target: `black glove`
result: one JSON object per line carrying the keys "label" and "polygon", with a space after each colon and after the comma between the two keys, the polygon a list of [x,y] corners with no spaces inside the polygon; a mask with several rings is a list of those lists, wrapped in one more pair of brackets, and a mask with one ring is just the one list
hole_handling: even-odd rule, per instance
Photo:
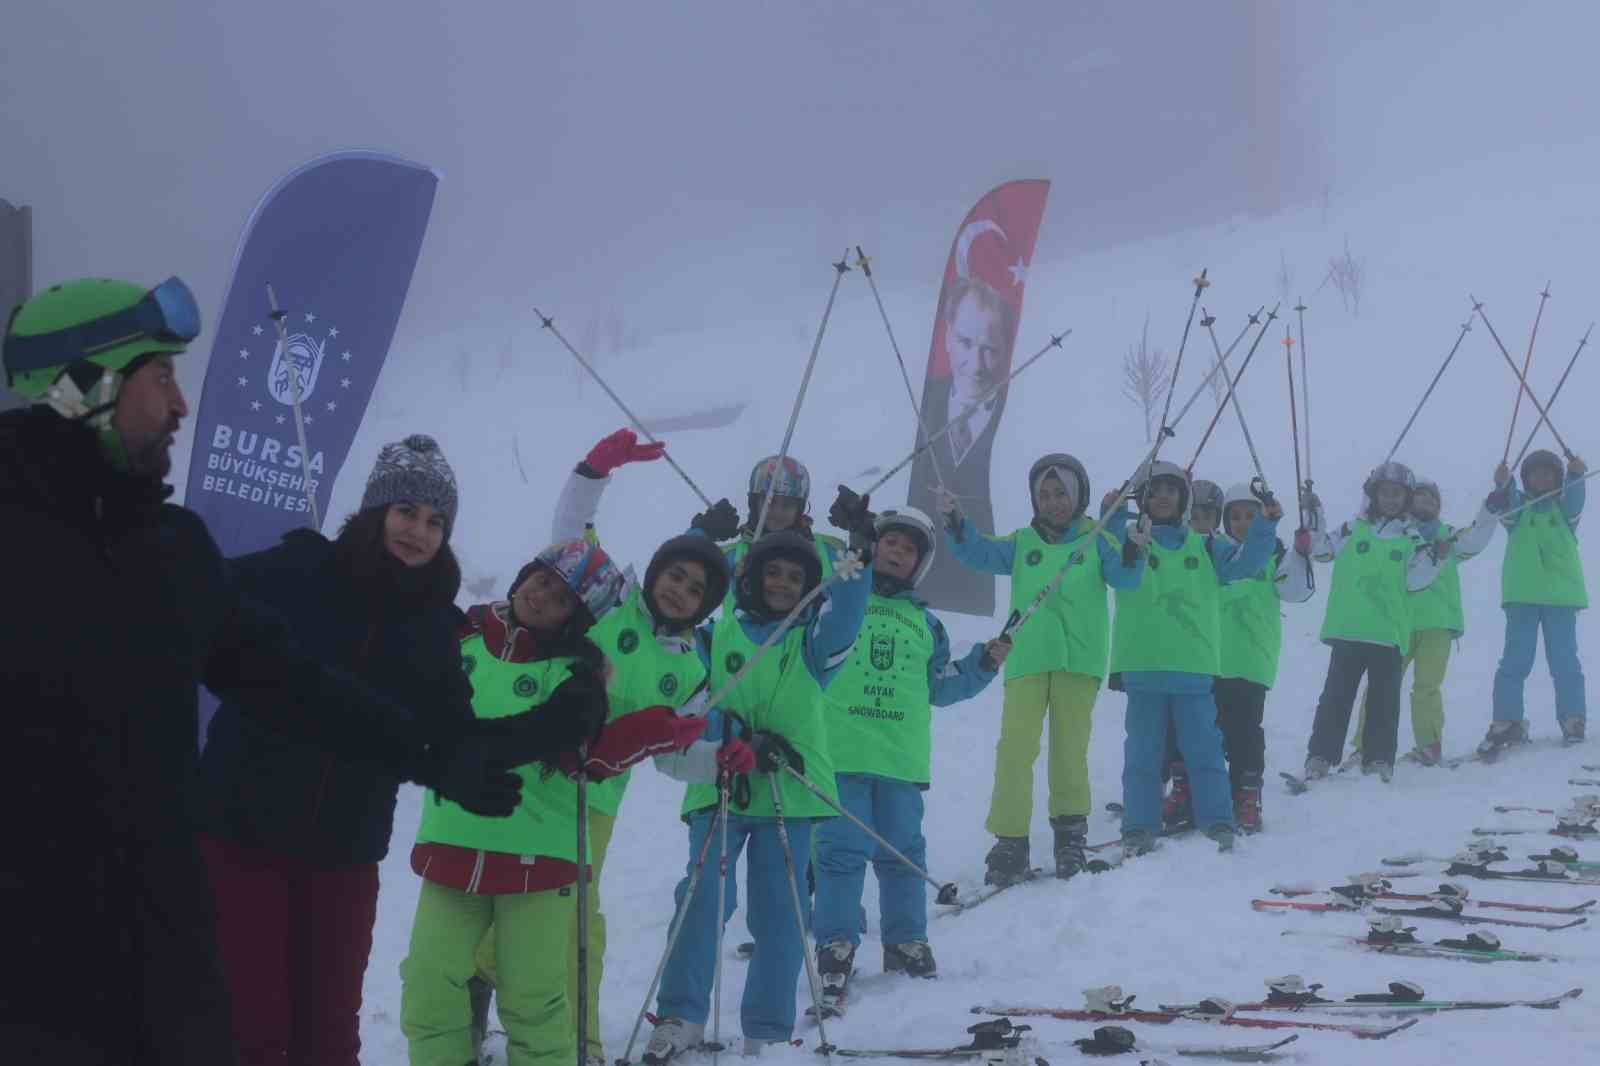
{"label": "black glove", "polygon": [[835,500],[829,509],[829,520],[837,528],[854,536],[862,530],[874,532],[875,515],[868,509],[870,496],[859,495],[845,486],[841,485]]}
{"label": "black glove", "polygon": [[521,799],[521,779],[511,772],[497,740],[489,736],[472,732],[470,729],[456,741],[429,749],[415,775],[417,781],[433,789],[437,795],[450,800],[471,813],[486,817],[507,817],[515,811]]}
{"label": "black glove", "polygon": [[758,772],[769,773],[779,773],[785,764],[802,775],[806,772],[803,758],[785,738],[777,733],[765,731],[756,731],[751,738],[750,744],[756,755]]}
{"label": "black glove", "polygon": [[739,530],[739,514],[728,499],[724,498],[715,503],[706,511],[696,515],[691,522],[691,528],[699,529],[714,541],[721,541],[730,539],[737,535]]}
{"label": "black glove", "polygon": [[470,736],[482,738],[493,745],[505,765],[514,767],[539,762],[552,769],[559,768],[559,756],[595,739],[608,717],[609,707],[603,681],[596,670],[581,663],[573,665],[573,675],[557,686],[543,703],[527,711],[499,718],[475,720],[465,731]]}
{"label": "black glove", "polygon": [[603,677],[599,667],[580,661],[570,665],[571,675],[557,686],[538,711],[548,717],[566,720],[577,735],[574,744],[595,741],[609,716],[609,702]]}

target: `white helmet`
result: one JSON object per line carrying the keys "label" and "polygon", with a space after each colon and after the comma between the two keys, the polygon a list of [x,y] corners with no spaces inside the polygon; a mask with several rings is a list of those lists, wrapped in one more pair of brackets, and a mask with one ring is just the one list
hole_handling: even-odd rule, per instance
{"label": "white helmet", "polygon": [[1245,481],[1231,485],[1225,494],[1219,517],[1222,531],[1227,533],[1227,516],[1228,510],[1234,503],[1248,503],[1254,505],[1259,513],[1262,507],[1261,501],[1252,490],[1250,484]]}
{"label": "white helmet", "polygon": [[937,544],[937,527],[923,511],[910,506],[887,509],[877,514],[874,525],[879,536],[892,528],[911,532],[919,542],[919,561],[908,583],[914,588],[919,584],[932,564]]}

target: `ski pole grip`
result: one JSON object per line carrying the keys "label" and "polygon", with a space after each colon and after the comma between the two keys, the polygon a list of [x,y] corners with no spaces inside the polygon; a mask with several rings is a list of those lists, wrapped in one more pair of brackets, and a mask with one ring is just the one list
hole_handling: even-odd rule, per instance
{"label": "ski pole grip", "polygon": [[1013,609],[1009,615],[998,639],[1007,639],[1020,623],[1021,619],[1021,610]]}

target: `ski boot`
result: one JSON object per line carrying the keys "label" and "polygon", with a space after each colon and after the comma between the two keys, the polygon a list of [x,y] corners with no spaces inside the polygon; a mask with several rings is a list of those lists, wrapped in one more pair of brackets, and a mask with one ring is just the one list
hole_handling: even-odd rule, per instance
{"label": "ski boot", "polygon": [[1364,775],[1377,775],[1385,785],[1393,781],[1393,763],[1378,758],[1370,761],[1363,762],[1361,769]]}
{"label": "ski boot", "polygon": [[1263,829],[1262,810],[1262,776],[1258,773],[1247,772],[1241,774],[1239,783],[1233,790],[1233,802],[1235,821],[1239,830],[1247,834],[1255,834]]}
{"label": "ski boot", "polygon": [[704,1025],[690,1022],[677,1018],[660,1018],[656,1023],[642,1056],[642,1061],[650,1066],[662,1066],[680,1055],[697,1047],[704,1039]]}
{"label": "ski boot", "polygon": [[1124,831],[1121,838],[1121,850],[1125,859],[1141,856],[1149,853],[1155,849],[1156,845],[1155,836],[1148,830],[1138,829]]}
{"label": "ski boot", "polygon": [[821,1000],[824,1012],[840,1008],[848,993],[848,984],[853,972],[853,964],[856,947],[847,941],[840,940],[821,945],[817,949],[817,965],[818,977],[821,987]]}
{"label": "ski boot", "polygon": [[470,1034],[475,1062],[480,1058],[489,1027],[489,1012],[493,996],[494,987],[492,983],[481,977],[474,974],[467,982],[471,1015]]}
{"label": "ski boot", "polygon": [[1312,755],[1307,757],[1304,767],[1304,779],[1308,782],[1324,779],[1330,774],[1331,764],[1325,759],[1319,756]]}
{"label": "ski boot", "polygon": [[1054,835],[1055,876],[1060,879],[1067,879],[1082,871],[1087,863],[1086,847],[1087,818],[1081,815],[1075,816],[1065,815],[1049,819]]}
{"label": "ski boot", "polygon": [[997,837],[997,841],[986,856],[985,884],[1000,886],[1015,884],[1027,878],[1030,862],[1029,839],[1024,837]]}
{"label": "ski boot", "polygon": [[1573,746],[1585,741],[1586,719],[1578,715],[1559,719],[1562,733],[1562,741],[1564,746]]}
{"label": "ski boot", "polygon": [[1403,756],[1403,761],[1427,767],[1438,766],[1442,760],[1442,747],[1439,741],[1425,746],[1418,746]]}
{"label": "ski boot", "polygon": [[937,965],[929,943],[924,940],[916,940],[898,944],[884,944],[883,949],[883,968],[885,973],[903,973],[910,977],[933,978],[937,976]]}
{"label": "ski boot", "polygon": [[1486,761],[1491,761],[1507,749],[1528,742],[1528,731],[1525,721],[1497,721],[1491,723],[1484,739],[1477,747],[1477,754]]}
{"label": "ski boot", "polygon": [[1365,765],[1366,761],[1359,746],[1353,748],[1340,764],[1339,768],[1341,772],[1349,771]]}
{"label": "ski boot", "polygon": [[1216,844],[1218,852],[1227,853],[1233,850],[1235,842],[1235,832],[1233,826],[1223,823],[1219,823],[1207,829],[1204,834]]}
{"label": "ski boot", "polygon": [[1164,798],[1162,813],[1164,827],[1169,830],[1185,829],[1193,826],[1192,798],[1185,763],[1181,760],[1175,760],[1170,764],[1171,788]]}

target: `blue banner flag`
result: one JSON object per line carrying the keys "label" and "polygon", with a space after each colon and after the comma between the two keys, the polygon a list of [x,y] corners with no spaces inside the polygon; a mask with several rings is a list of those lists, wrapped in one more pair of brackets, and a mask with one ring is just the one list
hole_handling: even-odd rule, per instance
{"label": "blue banner flag", "polygon": [[[396,330],[426,230],[437,185],[437,174],[424,166],[372,152],[346,151],[315,158],[279,180],[262,199],[247,222],[215,335],[196,420],[185,504],[203,517],[224,554],[230,557],[271,547],[291,528],[313,525],[311,498],[319,515],[326,515],[331,490],[358,430]],[[282,342],[268,297],[269,283],[284,313]],[[296,426],[296,403],[303,420],[304,450]]]}

